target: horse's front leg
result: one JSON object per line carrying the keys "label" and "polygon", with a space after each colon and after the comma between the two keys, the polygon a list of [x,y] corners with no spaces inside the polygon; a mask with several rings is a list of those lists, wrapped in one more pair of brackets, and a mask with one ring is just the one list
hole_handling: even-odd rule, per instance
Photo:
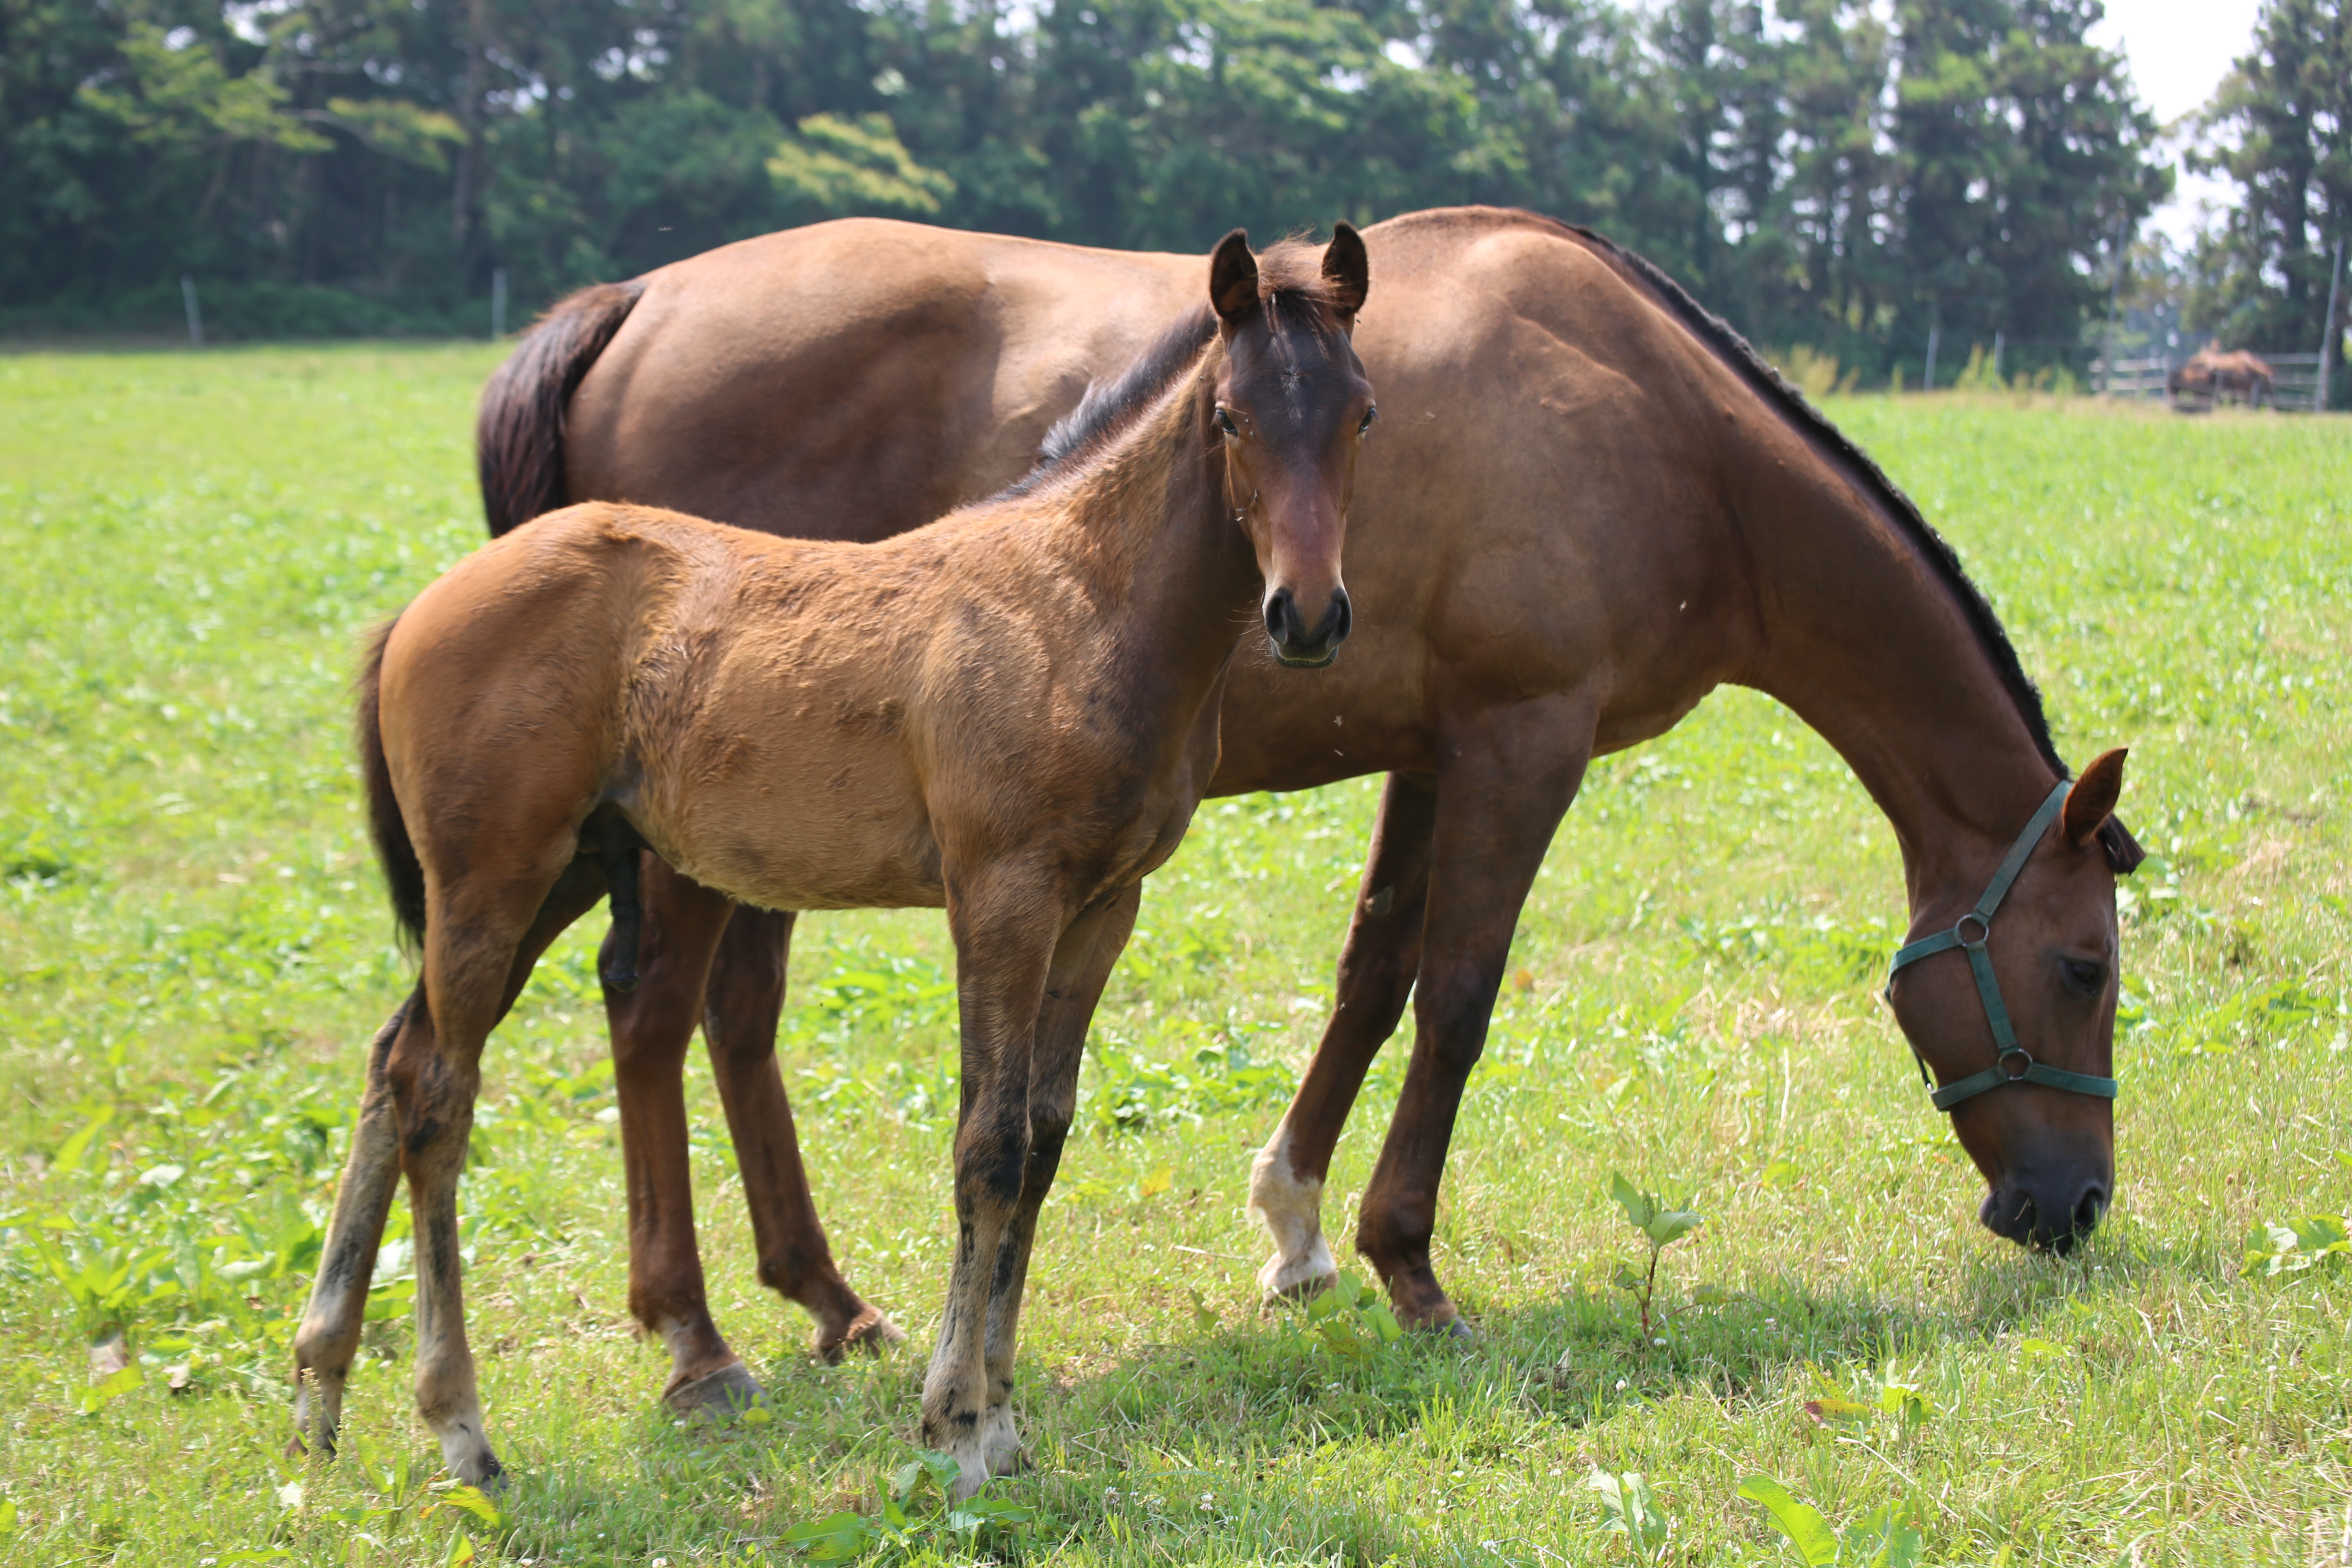
{"label": "horse's front leg", "polygon": [[834,1259],[809,1187],[789,1100],[774,1053],[795,916],[738,906],[722,934],[704,999],[703,1027],[715,1082],[730,1126],[757,1247],[761,1282],[806,1309],[816,1321],[810,1347],[822,1360],[837,1361],[846,1348],[878,1350],[904,1340],[902,1332],[845,1282]]}
{"label": "horse's front leg", "polygon": [[1035,1026],[1028,1093],[1028,1152],[1021,1194],[992,1276],[985,1355],[990,1403],[982,1419],[982,1451],[991,1474],[1011,1474],[1020,1464],[1021,1444],[1011,1407],[1017,1332],[1038,1213],[1052,1186],[1072,1121],[1087,1031],[1109,974],[1132,932],[1141,893],[1139,883],[1113,892],[1073,921],[1055,948]]}
{"label": "horse's front leg", "polygon": [[947,1300],[924,1390],[922,1427],[926,1446],[954,1457],[961,1468],[956,1495],[968,1497],[988,1479],[992,1457],[989,1412],[1001,1402],[989,1378],[991,1308],[1000,1270],[1022,1253],[1013,1237],[1031,1160],[1030,1095],[1035,1033],[1053,958],[1068,918],[1055,877],[1032,868],[989,867],[975,874],[948,876],[948,914],[957,950],[961,1038],[961,1106],[954,1151],[954,1200],[958,1229]]}
{"label": "horse's front leg", "polygon": [[1370,1066],[1400,1021],[1420,965],[1436,803],[1429,778],[1391,773],[1384,789],[1363,877],[1338,966],[1334,1010],[1304,1078],[1275,1133],[1252,1163],[1248,1209],[1271,1234],[1276,1249],[1256,1278],[1268,1297],[1304,1298],[1331,1285],[1337,1271],[1320,1224],[1320,1203],[1332,1153]]}
{"label": "horse's front leg", "polygon": [[1387,1285],[1396,1315],[1407,1325],[1441,1330],[1457,1321],[1457,1310],[1434,1277],[1429,1253],[1447,1149],[1466,1077],[1481,1054],[1519,912],[1561,816],[1574,797],[1591,755],[1595,728],[1589,702],[1553,697],[1478,712],[1451,723],[1440,736],[1437,802],[1421,961],[1412,999],[1418,1026],[1406,1080],[1375,1171],[1362,1200],[1357,1245]]}

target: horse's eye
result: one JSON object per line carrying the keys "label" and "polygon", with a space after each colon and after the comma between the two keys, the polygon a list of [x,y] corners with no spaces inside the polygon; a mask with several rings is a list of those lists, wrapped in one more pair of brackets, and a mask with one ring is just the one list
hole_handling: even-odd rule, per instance
{"label": "horse's eye", "polygon": [[1367,407],[1359,426],[1360,437],[1369,432],[1378,416],[1378,410],[1376,405]]}
{"label": "horse's eye", "polygon": [[1236,437],[1238,434],[1237,426],[1230,413],[1225,408],[1220,407],[1214,411],[1213,422],[1220,432],[1229,437]]}
{"label": "horse's eye", "polygon": [[2062,975],[2068,989],[2086,997],[2095,997],[2103,991],[2105,975],[2105,966],[2097,962],[2075,959],[2063,959],[2062,963]]}

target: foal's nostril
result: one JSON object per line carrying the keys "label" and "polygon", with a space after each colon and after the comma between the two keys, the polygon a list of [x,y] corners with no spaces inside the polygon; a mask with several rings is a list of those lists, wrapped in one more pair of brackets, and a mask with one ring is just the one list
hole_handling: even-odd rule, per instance
{"label": "foal's nostril", "polygon": [[1326,617],[1327,631],[1321,640],[1328,646],[1335,647],[1346,639],[1351,630],[1352,619],[1351,602],[1344,587],[1334,589],[1330,608]]}
{"label": "foal's nostril", "polygon": [[1263,606],[1265,629],[1270,638],[1280,647],[1296,640],[1297,614],[1293,595],[1286,586],[1268,595]]}

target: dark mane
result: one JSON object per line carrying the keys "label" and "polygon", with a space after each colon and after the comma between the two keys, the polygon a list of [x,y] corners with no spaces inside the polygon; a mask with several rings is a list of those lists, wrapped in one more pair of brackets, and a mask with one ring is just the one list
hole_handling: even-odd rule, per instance
{"label": "dark mane", "polygon": [[1169,325],[1113,380],[1092,382],[1076,407],[1050,428],[1041,442],[1038,465],[1002,494],[1009,497],[1029,493],[1055,473],[1113,438],[1156,401],[1171,382],[1193,363],[1215,330],[1215,316],[1205,300]]}
{"label": "dark mane", "polygon": [[[1217,327],[1215,315],[1205,300],[1166,327],[1115,379],[1091,383],[1076,406],[1049,429],[1041,442],[1037,465],[998,495],[1003,500],[1029,494],[1112,441],[1157,401],[1174,378],[1192,363]],[[1258,255],[1260,297],[1277,328],[1328,321],[1334,302],[1330,284],[1320,270],[1322,248],[1305,242],[1286,238]]]}
{"label": "dark mane", "polygon": [[[1645,293],[1710,349],[1754,391],[1856,478],[1916,546],[1957,599],[2013,701],[2040,754],[2063,780],[2074,775],[2056,752],[2040,690],[2024,670],[2005,629],[1979,586],[1969,577],[1951,546],[1878,466],[1838,429],[1727,322],[1708,310],[1655,265],[1585,227],[1522,209],[1496,208],[1475,213],[1493,221],[1525,223],[1567,236],[1597,256]],[[2145,854],[2118,819],[2111,817],[2099,832],[2100,839],[2117,874],[2129,874]],[[1441,215],[1449,219],[1472,215],[1458,212]]]}

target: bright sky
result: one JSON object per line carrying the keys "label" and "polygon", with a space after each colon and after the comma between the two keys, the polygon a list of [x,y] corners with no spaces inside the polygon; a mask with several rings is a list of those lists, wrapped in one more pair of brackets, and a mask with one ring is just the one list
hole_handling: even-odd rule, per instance
{"label": "bright sky", "polygon": [[[2090,35],[2095,42],[2121,47],[2129,60],[2133,81],[2160,122],[2168,123],[2201,106],[2217,88],[2235,59],[2250,51],[2259,0],[2106,0],[2106,20]],[[2179,242],[2191,231],[2200,202],[2225,203],[2235,191],[2227,182],[2191,176],[2181,172],[2173,204],[2155,214],[2154,224]]]}

